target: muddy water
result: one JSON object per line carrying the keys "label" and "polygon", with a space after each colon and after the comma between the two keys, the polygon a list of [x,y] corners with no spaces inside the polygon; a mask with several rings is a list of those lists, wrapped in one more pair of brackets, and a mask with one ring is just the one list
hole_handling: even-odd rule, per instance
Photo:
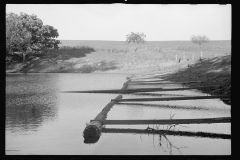
{"label": "muddy water", "polygon": [[[115,98],[118,94],[80,94],[60,93],[60,91],[74,90],[113,89],[121,88],[127,75],[121,74],[12,74],[6,76],[6,125],[5,146],[7,155],[24,155],[28,154],[39,155],[122,155],[159,155],[172,154],[176,155],[180,154],[185,155],[227,155],[231,154],[231,139],[226,139],[222,138],[180,135],[166,135],[165,137],[157,134],[149,134],[141,132],[148,127],[166,130],[168,126],[148,125],[108,125],[104,130],[99,140],[93,144],[85,144],[82,134],[87,122],[94,118],[110,100]],[[189,100],[165,102],[135,102],[124,104],[118,104],[113,107],[108,114],[107,119],[169,119],[171,115],[172,119],[191,118],[230,117],[231,106],[226,105],[218,99],[213,100]],[[174,127],[174,131],[198,132],[202,132],[222,134],[231,134],[231,124],[227,123],[221,123],[217,124],[179,125]],[[150,93],[140,93],[132,95],[123,95],[123,98],[138,98],[157,97],[206,95],[194,90],[189,91],[154,92]],[[148,87],[157,87],[168,88],[183,87],[180,85],[169,85],[140,86],[134,85],[129,86],[129,88]]]}

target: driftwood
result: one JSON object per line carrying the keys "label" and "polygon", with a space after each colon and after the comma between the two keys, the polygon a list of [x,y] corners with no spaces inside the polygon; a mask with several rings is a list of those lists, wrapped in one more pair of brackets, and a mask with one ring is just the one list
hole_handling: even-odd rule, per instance
{"label": "driftwood", "polygon": [[[107,116],[107,114],[111,108],[116,102],[114,101],[112,101],[106,105],[100,113],[96,116],[94,120],[90,122],[90,123],[85,129],[83,133],[84,138],[93,137],[100,137],[102,128],[103,122],[106,118]],[[118,100],[122,98],[122,95],[120,95],[116,97],[115,100]]]}
{"label": "driftwood", "polygon": [[108,128],[103,128],[102,131],[102,133],[125,133],[142,134],[161,134],[177,136],[195,137],[211,138],[224,139],[231,139],[231,135],[229,134],[210,133],[206,132],[194,132],[182,131],[164,130],[158,130],[144,129],[146,130],[138,129],[126,129]]}
{"label": "driftwood", "polygon": [[150,77],[142,77],[130,78],[128,78],[132,80],[143,79],[153,79],[158,78],[156,79],[161,79],[161,76],[152,76]]}
{"label": "driftwood", "polygon": [[213,123],[230,123],[231,121],[231,117],[221,117],[219,118],[212,118],[194,119],[170,119],[155,120],[157,119],[151,120],[105,120],[103,123],[106,125],[140,125],[147,124],[145,125],[152,124],[168,125],[173,124],[196,124]]}
{"label": "driftwood", "polygon": [[96,90],[80,91],[63,91],[63,93],[126,93],[143,92],[149,92],[166,91],[171,91],[184,90],[199,89],[206,88],[219,87],[219,85],[214,85],[212,86],[207,86],[197,87],[181,88],[165,88],[167,89],[159,88],[145,88],[129,89],[120,89],[104,90]]}
{"label": "driftwood", "polygon": [[[98,141],[99,137],[100,137],[102,128],[103,122],[106,118],[108,113],[112,107],[116,102],[112,101],[106,105],[100,113],[96,116],[94,120],[92,120],[88,126],[85,129],[83,133],[84,138],[85,138],[84,142],[87,143],[93,143],[97,141]],[[125,89],[127,87],[128,83],[130,80],[126,81],[128,82],[125,82],[122,88],[123,89]],[[115,100],[118,100],[122,98],[122,95],[120,95],[116,97]]]}
{"label": "driftwood", "polygon": [[156,82],[158,82],[160,84],[178,84],[193,83],[202,83],[202,81],[192,81],[178,82],[168,82],[164,81],[166,82],[160,80],[156,80],[154,81],[132,81],[128,84],[141,83]]}
{"label": "driftwood", "polygon": [[214,96],[198,96],[182,97],[176,97],[160,98],[144,98],[128,99],[122,99],[118,100],[112,99],[112,101],[122,102],[127,101],[163,101],[178,100],[189,100],[204,99],[213,99],[220,98],[224,99],[227,98],[231,98],[231,95],[216,95]]}
{"label": "driftwood", "polygon": [[122,90],[127,88],[128,84],[131,80],[128,80],[128,81],[124,83],[122,88],[120,89]]}
{"label": "driftwood", "polygon": [[201,81],[195,81],[181,82],[164,82],[166,83],[159,82],[155,83],[157,82],[151,83],[151,81],[145,81],[147,82],[142,81],[140,82],[132,82],[128,84],[135,85],[150,85],[165,84],[180,84],[195,83],[201,83]]}

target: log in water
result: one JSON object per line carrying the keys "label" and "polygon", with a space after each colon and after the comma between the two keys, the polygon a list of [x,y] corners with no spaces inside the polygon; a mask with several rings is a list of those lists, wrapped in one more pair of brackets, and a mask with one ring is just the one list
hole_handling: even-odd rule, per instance
{"label": "log in water", "polygon": [[[90,123],[85,129],[83,133],[84,138],[95,137],[100,137],[102,128],[103,122],[105,119],[107,115],[107,114],[111,108],[116,102],[114,101],[112,101],[106,105],[100,113],[96,116],[94,120],[90,122]],[[122,98],[122,95],[120,95],[116,97],[115,100],[118,100]]]}
{"label": "log in water", "polygon": [[214,85],[212,86],[207,86],[197,87],[181,88],[165,88],[167,89],[161,88],[145,88],[129,89],[119,89],[103,90],[96,90],[80,91],[64,91],[61,93],[126,93],[143,92],[150,92],[167,91],[171,91],[184,90],[199,89],[206,88],[219,87],[219,85]]}
{"label": "log in water", "polygon": [[103,128],[102,131],[104,133],[125,133],[142,134],[157,134],[162,135],[160,134],[169,135],[177,136],[194,137],[201,137],[208,138],[225,139],[231,139],[231,135],[229,134],[212,133],[204,132],[195,132],[183,131],[165,130],[158,130],[149,128],[144,130],[140,129],[129,129],[107,128]]}
{"label": "log in water", "polygon": [[106,125],[140,125],[147,124],[145,125],[152,124],[168,125],[171,124],[196,124],[213,123],[230,123],[231,121],[231,117],[219,117],[217,118],[212,118],[194,119],[169,119],[155,120],[157,119],[151,120],[105,120],[103,123]]}
{"label": "log in water", "polygon": [[[115,103],[117,103],[114,101],[112,101],[106,105],[100,113],[96,116],[94,120],[92,120],[88,126],[85,129],[83,133],[84,138],[85,138],[84,142],[89,143],[93,143],[97,141],[98,141],[99,137],[100,137],[102,128],[103,122],[106,118],[107,116],[107,114]],[[125,89],[127,87],[128,83],[130,80],[126,81],[121,89]],[[115,98],[115,100],[117,100],[122,99],[122,95],[120,95]]]}
{"label": "log in water", "polygon": [[[128,84],[133,84],[138,83],[139,84],[143,83],[146,84],[144,83],[154,82],[159,82],[155,84],[178,84],[193,83],[202,83],[202,81],[191,81],[177,82],[169,82],[158,80],[154,80],[156,81],[132,81]],[[155,83],[151,83],[153,84]]]}
{"label": "log in water", "polygon": [[198,96],[182,97],[176,97],[160,98],[143,98],[127,99],[122,99],[118,100],[112,99],[112,101],[122,102],[126,101],[124,102],[129,101],[164,101],[179,100],[189,100],[204,99],[217,99],[215,98],[227,99],[231,98],[231,95],[217,95],[213,96]]}

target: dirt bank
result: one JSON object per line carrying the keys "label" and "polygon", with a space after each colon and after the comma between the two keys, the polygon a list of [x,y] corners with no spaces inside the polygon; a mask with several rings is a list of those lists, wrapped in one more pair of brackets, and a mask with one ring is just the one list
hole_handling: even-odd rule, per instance
{"label": "dirt bank", "polygon": [[[189,49],[183,50],[175,48],[166,48],[159,50],[153,50],[139,49],[134,52],[108,52],[96,51],[91,53],[79,55],[75,53],[72,55],[64,53],[43,55],[28,57],[25,62],[16,62],[6,66],[6,72],[9,73],[79,73],[113,73],[136,74],[144,74],[159,73],[171,71],[175,71],[171,74],[169,74],[164,77],[165,80],[176,81],[203,81],[199,84],[189,84],[189,86],[196,86],[194,85],[202,86],[219,85],[219,87],[202,89],[203,92],[216,95],[224,95],[231,94],[231,58],[230,49],[226,50],[226,48],[216,50],[216,48],[208,50],[206,48],[203,53],[203,59],[200,61],[199,59],[201,55],[199,51]],[[227,104],[231,104],[231,100],[225,101]]]}
{"label": "dirt bank", "polygon": [[[204,86],[219,85],[219,87],[201,89],[202,92],[207,93],[213,95],[231,95],[231,56],[229,55],[227,56],[218,57],[207,59],[203,59],[201,62],[200,60],[195,63],[191,65],[189,65],[174,73],[170,74],[167,75],[163,77],[165,80],[176,81],[202,81],[202,83],[191,83],[187,85],[191,87],[196,86]],[[222,100],[227,104],[231,104],[231,99],[229,100]]]}
{"label": "dirt bank", "polygon": [[165,69],[171,68],[173,66],[183,65],[184,61],[178,64],[178,63],[175,59],[173,54],[169,54],[166,52],[162,52],[160,53],[156,51],[140,50],[140,49],[136,52],[122,52],[118,53],[100,52],[92,52],[91,54],[87,54],[83,56],[72,56],[68,54],[51,54],[28,57],[25,62],[17,62],[7,66],[6,72],[11,73],[37,73],[35,72],[48,73],[90,73],[97,72],[112,73],[133,73],[131,74],[144,73],[154,71],[161,71]]}

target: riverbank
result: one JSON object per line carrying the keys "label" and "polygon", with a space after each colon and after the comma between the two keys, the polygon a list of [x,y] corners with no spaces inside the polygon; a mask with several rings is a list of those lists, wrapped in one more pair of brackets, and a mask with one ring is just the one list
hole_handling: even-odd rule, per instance
{"label": "riverbank", "polygon": [[[231,95],[231,57],[229,54],[228,56],[216,57],[215,58],[199,60],[195,63],[191,65],[189,65],[174,73],[172,73],[162,77],[163,79],[176,82],[179,81],[200,81],[203,83],[190,83],[185,86],[187,86],[191,87],[200,86],[207,86],[218,85],[218,87],[212,88],[206,88],[200,89],[202,92],[207,93],[213,95]],[[229,100],[222,100],[227,104],[231,105],[231,99]]]}
{"label": "riverbank", "polygon": [[[62,52],[58,54],[56,53],[50,53],[45,55],[28,57],[25,62],[16,62],[6,66],[6,73],[120,73],[132,75],[141,74],[161,73],[166,72],[173,72],[164,77],[165,80],[174,81],[201,81],[204,83],[196,84],[201,86],[218,85],[220,86],[214,89],[212,88],[202,89],[203,92],[215,95],[217,94],[224,95],[231,94],[231,50],[224,48],[205,49],[202,54],[195,48],[188,48],[184,50],[177,48],[164,48],[160,50],[138,49],[135,51],[128,51],[112,52],[98,50],[87,54],[79,54],[75,53],[72,55],[68,53]],[[193,83],[188,86],[194,86],[197,85]],[[226,102],[227,104],[231,104],[231,100]],[[201,55],[202,59],[200,60]]]}

